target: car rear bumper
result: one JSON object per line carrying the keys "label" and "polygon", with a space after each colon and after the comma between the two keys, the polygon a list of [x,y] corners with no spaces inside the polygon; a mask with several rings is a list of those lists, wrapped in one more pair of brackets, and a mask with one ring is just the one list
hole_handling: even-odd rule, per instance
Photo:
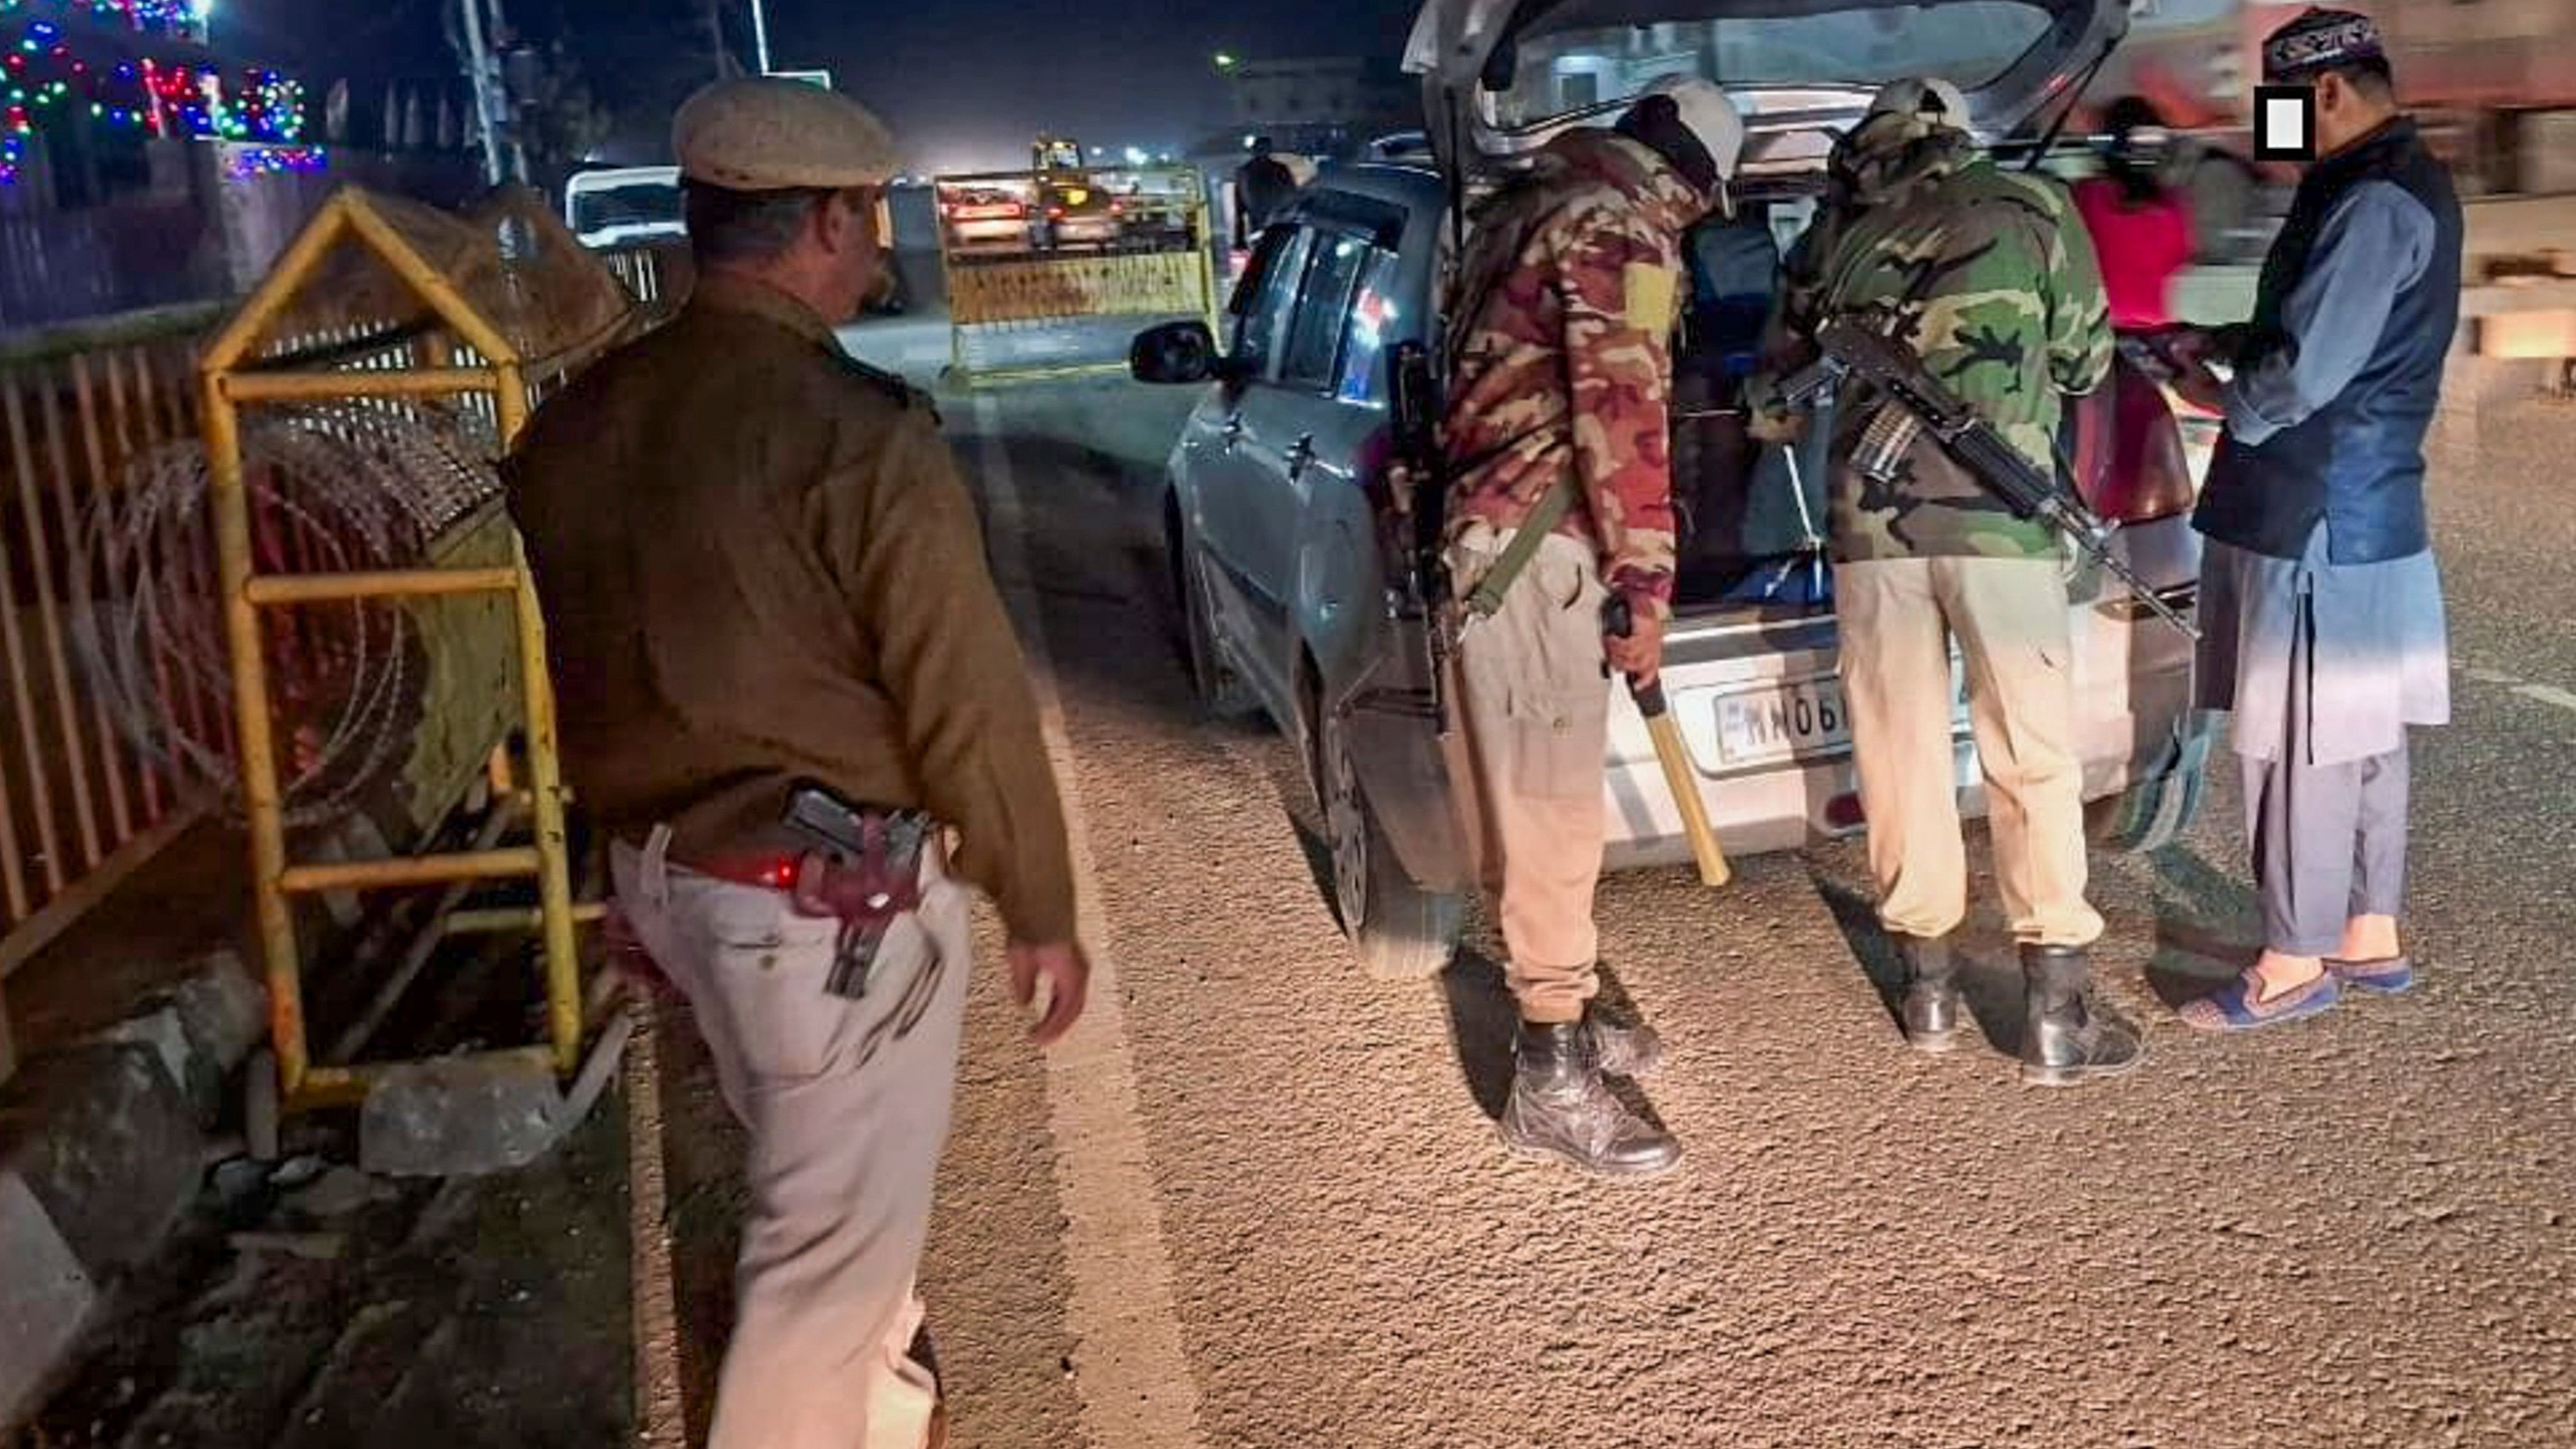
{"label": "car rear bumper", "polygon": [[[1839,684],[1829,647],[1762,656],[1678,663],[1666,668],[1665,685],[1712,825],[1729,854],[1750,855],[1800,848],[1865,829],[1846,720],[1837,739],[1778,758],[1748,760],[1720,743],[1719,711],[1729,699],[1794,710],[1798,703],[1834,710]],[[2074,690],[2086,802],[2108,799],[2179,769],[2187,757],[2183,747],[2193,731],[2193,649],[2190,640],[2122,600],[2077,610]],[[1615,686],[1605,784],[1609,817],[1604,866],[1614,870],[1685,864],[1690,851],[1646,727],[1623,691]],[[1985,786],[1954,661],[1952,768],[1963,819],[1980,818],[1986,809]],[[2187,584],[2164,592],[2188,616],[2193,590]],[[1676,641],[1688,651],[1687,626],[1677,626]]]}

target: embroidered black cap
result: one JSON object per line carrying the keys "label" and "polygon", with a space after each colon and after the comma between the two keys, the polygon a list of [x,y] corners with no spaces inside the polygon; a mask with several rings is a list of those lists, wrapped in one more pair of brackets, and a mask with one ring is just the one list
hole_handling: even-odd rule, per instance
{"label": "embroidered black cap", "polygon": [[2261,48],[2264,79],[2269,82],[2301,82],[2324,70],[2362,60],[2386,57],[2380,30],[2368,16],[2357,12],[2312,7],[2272,33]]}

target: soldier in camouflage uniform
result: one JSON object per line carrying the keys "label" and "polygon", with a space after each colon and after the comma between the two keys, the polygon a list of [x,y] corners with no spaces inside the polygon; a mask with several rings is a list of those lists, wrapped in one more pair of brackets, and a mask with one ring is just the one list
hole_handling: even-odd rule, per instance
{"label": "soldier in camouflage uniform", "polygon": [[[2028,998],[2021,1075],[2032,1084],[2065,1085],[2129,1069],[2144,1058],[2138,1031],[2092,997],[2088,949],[2104,925],[2085,897],[2088,870],[2075,732],[2070,617],[2060,541],[2039,521],[2020,519],[1945,452],[1899,404],[1868,394],[1843,397],[1832,436],[1831,514],[1841,658],[1881,916],[1907,964],[1904,1028],[1911,1043],[1932,1052],[1953,1046],[1961,1010],[1948,938],[1966,915],[1966,870],[1955,789],[1948,635],[1963,653],[2001,889],[2024,969]],[[1999,169],[1976,149],[1959,92],[1944,81],[1903,81],[1885,89],[1843,147],[1853,192],[1812,272],[1784,290],[1774,340],[1808,338],[1830,316],[1858,316],[1889,328],[2035,464],[2052,471],[2064,396],[2092,392],[2107,376],[2114,348],[2098,264],[2070,201],[2049,182]],[[1774,365],[1803,364],[1794,345]]]}
{"label": "soldier in camouflage uniform", "polygon": [[[1670,346],[1682,295],[1680,242],[1688,229],[1720,204],[1742,147],[1742,123],[1721,91],[1701,80],[1661,82],[1612,129],[1580,128],[1552,140],[1521,179],[1480,208],[1450,298],[1449,412],[1441,436],[1451,475],[1447,567],[1462,600],[1481,584],[1499,587],[1499,608],[1465,627],[1452,663],[1451,696],[1460,702],[1450,766],[1465,829],[1502,927],[1520,1019],[1514,1088],[1501,1125],[1510,1148],[1600,1172],[1650,1174],[1677,1164],[1679,1144],[1623,1107],[1601,1079],[1651,1070],[1661,1046],[1645,1027],[1616,1028],[1590,1011],[1598,986],[1592,904],[1602,856],[1610,665],[1644,679],[1655,675],[1672,592],[1675,544],[1669,440]],[[1634,623],[1628,636],[1604,639],[1603,609],[1612,592],[1627,600]],[[1516,557],[1511,547],[1526,525],[1544,531]]]}

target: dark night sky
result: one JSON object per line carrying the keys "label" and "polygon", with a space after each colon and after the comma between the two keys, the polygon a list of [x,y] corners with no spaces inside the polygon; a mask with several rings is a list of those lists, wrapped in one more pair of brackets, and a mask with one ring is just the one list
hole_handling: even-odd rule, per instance
{"label": "dark night sky", "polygon": [[[1278,0],[1264,5],[1216,0],[768,0],[773,61],[782,68],[827,67],[841,88],[868,103],[894,126],[918,168],[944,170],[1025,162],[1028,139],[1042,130],[1070,133],[1090,145],[1179,146],[1225,125],[1224,97],[1209,60],[1220,49],[1244,56],[1397,55],[1416,0]],[[217,0],[217,44],[292,68],[320,87],[335,75],[439,74],[448,69],[438,32],[438,0]],[[562,22],[596,40],[621,27],[637,36],[663,28],[637,19],[644,12],[682,13],[680,0],[504,0],[512,20],[541,35]],[[737,52],[749,62],[747,0],[737,0]]]}

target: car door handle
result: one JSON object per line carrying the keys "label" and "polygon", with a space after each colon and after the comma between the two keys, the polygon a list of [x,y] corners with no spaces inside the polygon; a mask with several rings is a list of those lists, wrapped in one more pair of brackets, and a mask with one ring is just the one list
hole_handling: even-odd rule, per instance
{"label": "car door handle", "polygon": [[1286,460],[1288,475],[1291,479],[1297,478],[1314,461],[1316,454],[1311,434],[1299,437],[1287,452]]}

